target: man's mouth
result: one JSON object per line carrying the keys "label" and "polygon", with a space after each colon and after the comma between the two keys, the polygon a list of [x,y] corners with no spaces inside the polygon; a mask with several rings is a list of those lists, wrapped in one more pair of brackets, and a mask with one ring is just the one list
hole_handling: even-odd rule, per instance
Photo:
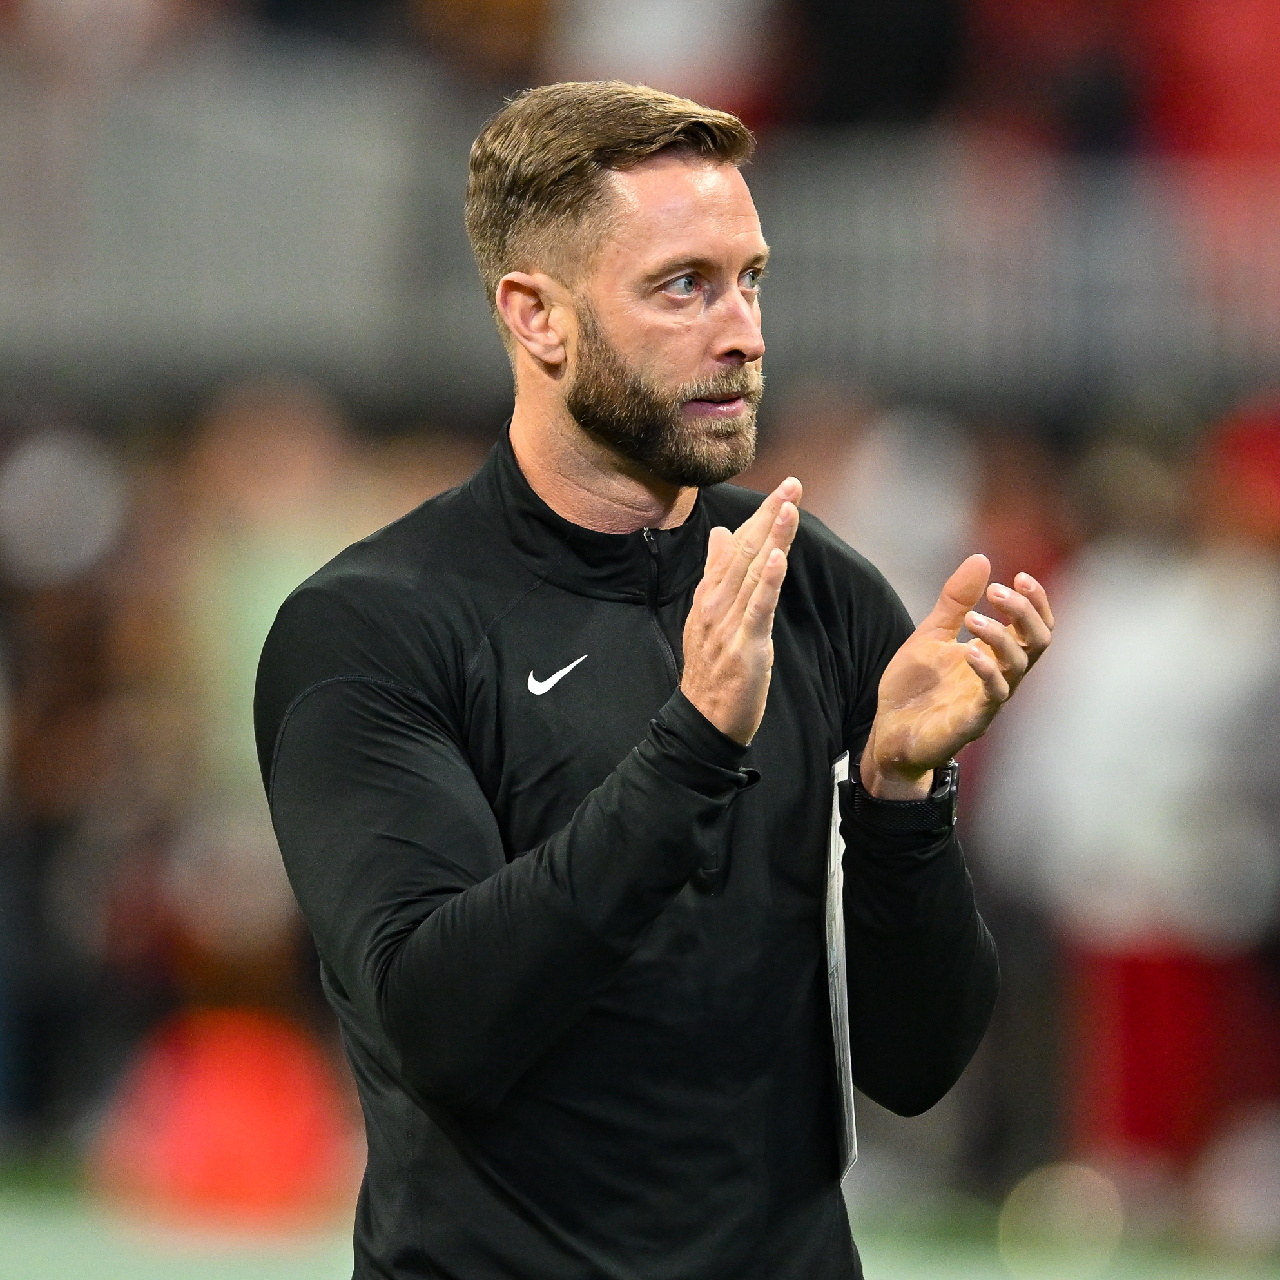
{"label": "man's mouth", "polygon": [[746,401],[742,394],[729,395],[688,400],[684,405],[684,410],[687,415],[696,417],[725,418],[735,417],[745,409]]}

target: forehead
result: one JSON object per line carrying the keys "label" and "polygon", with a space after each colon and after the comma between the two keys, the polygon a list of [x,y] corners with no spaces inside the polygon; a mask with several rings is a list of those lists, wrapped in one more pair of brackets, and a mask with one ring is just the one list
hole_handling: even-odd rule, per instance
{"label": "forehead", "polygon": [[601,244],[598,261],[628,262],[638,268],[665,259],[750,259],[766,249],[754,203],[742,174],[732,165],[678,153],[662,153],[624,171],[613,171],[605,178],[612,198],[609,224]]}

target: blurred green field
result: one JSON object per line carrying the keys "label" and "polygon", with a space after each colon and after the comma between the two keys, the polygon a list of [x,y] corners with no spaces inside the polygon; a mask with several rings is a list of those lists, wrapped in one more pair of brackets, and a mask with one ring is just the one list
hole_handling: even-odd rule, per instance
{"label": "blurred green field", "polygon": [[[105,1216],[75,1195],[20,1193],[0,1194],[0,1277],[9,1280],[348,1280],[352,1255],[345,1231],[301,1239],[257,1241],[177,1235],[142,1229]],[[915,1234],[858,1231],[868,1280],[1009,1280],[1010,1273],[1000,1262],[993,1243],[970,1239],[949,1239],[943,1232],[924,1230]],[[1120,1254],[1102,1273],[1067,1259],[1044,1258],[1032,1266],[1019,1266],[1013,1275],[1056,1280],[1280,1280],[1280,1266],[1131,1251]]]}
{"label": "blurred green field", "polygon": [[147,1230],[106,1217],[77,1199],[23,1197],[0,1200],[0,1275],[6,1280],[279,1280],[350,1280],[352,1247],[345,1233],[291,1240],[240,1240],[178,1235]]}

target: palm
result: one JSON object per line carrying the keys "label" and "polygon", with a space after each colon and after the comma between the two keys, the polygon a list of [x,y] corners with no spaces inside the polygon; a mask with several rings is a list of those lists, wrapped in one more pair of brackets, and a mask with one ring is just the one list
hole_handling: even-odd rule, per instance
{"label": "palm", "polygon": [[908,762],[922,768],[935,768],[951,758],[961,746],[980,735],[996,713],[999,704],[991,700],[980,678],[968,663],[954,633],[941,635],[922,626],[904,643],[885,670],[879,687],[876,740],[877,752],[883,759]]}
{"label": "palm", "polygon": [[[876,775],[916,781],[951,758],[963,745],[981,735],[1028,669],[1048,647],[1053,629],[1053,615],[1043,588],[1027,574],[1017,575],[1014,590],[996,583],[989,588],[990,564],[984,556],[972,555],[949,577],[931,614],[904,643],[885,669],[879,686],[877,711],[863,759],[863,781]],[[1012,620],[1007,625],[973,610],[984,595]],[[975,633],[975,639],[960,645],[957,638],[966,622]]]}

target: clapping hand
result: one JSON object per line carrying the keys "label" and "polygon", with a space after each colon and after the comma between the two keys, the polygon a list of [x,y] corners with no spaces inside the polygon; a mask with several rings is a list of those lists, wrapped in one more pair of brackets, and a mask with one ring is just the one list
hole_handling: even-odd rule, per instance
{"label": "clapping hand", "polygon": [[683,634],[684,669],[681,687],[687,698],[721,731],[742,744],[750,743],[763,717],[773,663],[772,624],[787,566],[787,555],[797,531],[802,487],[794,477],[784,480],[734,533],[721,526],[711,529],[704,576],[695,592]]}
{"label": "clapping hand", "polygon": [[[945,763],[966,743],[980,736],[1050,642],[1054,620],[1044,588],[1026,573],[1016,575],[1013,588],[989,583],[990,564],[984,555],[972,555],[950,576],[933,610],[890,660],[879,685],[877,711],[861,764],[862,785],[871,793],[886,799],[918,799],[929,792],[933,770]],[[983,596],[1008,622],[973,612]],[[975,637],[964,644],[957,639],[963,625]]]}

